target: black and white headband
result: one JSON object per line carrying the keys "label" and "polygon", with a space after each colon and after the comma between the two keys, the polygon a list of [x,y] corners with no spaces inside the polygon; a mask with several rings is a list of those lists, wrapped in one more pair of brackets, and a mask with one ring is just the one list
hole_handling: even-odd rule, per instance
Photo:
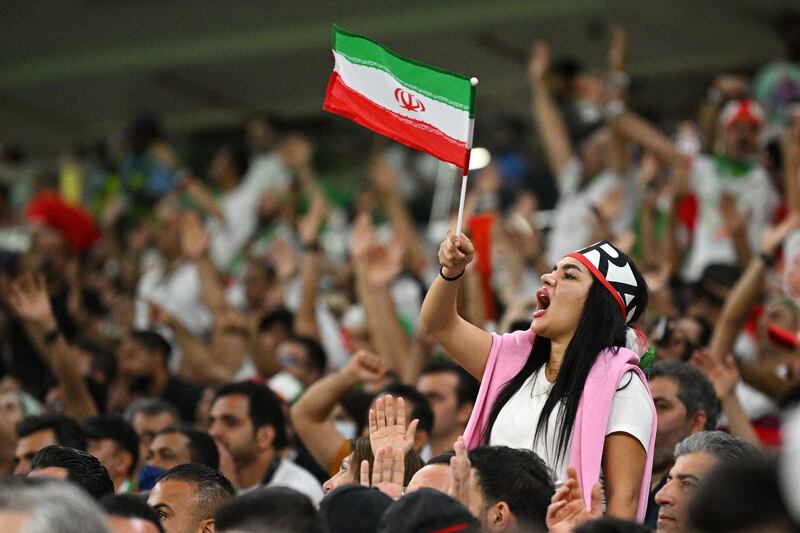
{"label": "black and white headband", "polygon": [[641,294],[645,287],[639,287],[630,262],[620,251],[607,241],[604,240],[578,251],[566,255],[581,262],[609,291],[619,305],[626,324],[631,320],[641,302]]}

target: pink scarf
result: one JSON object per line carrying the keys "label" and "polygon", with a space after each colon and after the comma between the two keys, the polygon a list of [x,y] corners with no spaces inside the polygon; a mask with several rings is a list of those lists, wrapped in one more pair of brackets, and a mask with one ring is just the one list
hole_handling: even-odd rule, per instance
{"label": "pink scarf", "polygon": [[[631,350],[620,348],[616,354],[609,349],[603,351],[590,371],[579,403],[573,431],[569,465],[576,469],[587,508],[591,506],[591,489],[599,479],[606,429],[614,394],[622,377],[627,372],[632,371],[638,374],[647,387],[645,376],[638,366],[639,356]],[[468,450],[481,445],[481,438],[488,421],[492,406],[502,387],[523,368],[531,351],[535,335],[528,330],[502,335],[493,334],[493,343],[481,382],[480,390],[464,435]],[[653,419],[644,472],[640,492],[636,520],[641,523],[644,519],[649,495],[656,427],[655,409],[651,401]]]}

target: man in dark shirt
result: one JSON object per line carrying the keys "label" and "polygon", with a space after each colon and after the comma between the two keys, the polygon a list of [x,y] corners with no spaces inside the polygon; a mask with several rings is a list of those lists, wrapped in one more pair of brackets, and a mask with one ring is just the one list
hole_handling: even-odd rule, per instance
{"label": "man in dark shirt", "polygon": [[201,388],[170,374],[168,364],[171,348],[168,342],[160,335],[152,331],[138,330],[131,333],[120,347],[117,354],[118,374],[111,387],[109,398],[111,409],[123,409],[133,401],[141,397],[158,397],[174,405],[184,421],[193,421],[195,417],[195,409],[202,393]]}

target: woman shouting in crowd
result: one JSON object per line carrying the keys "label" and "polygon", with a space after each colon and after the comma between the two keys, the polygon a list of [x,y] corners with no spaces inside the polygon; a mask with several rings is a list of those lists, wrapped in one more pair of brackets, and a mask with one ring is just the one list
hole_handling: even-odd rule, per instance
{"label": "woman shouting in crowd", "polygon": [[501,335],[486,332],[462,319],[456,310],[459,281],[475,252],[468,237],[450,233],[439,249],[440,273],[427,294],[422,309],[422,324],[463,367],[481,381],[481,389],[464,436],[469,449],[484,444],[532,449],[555,471],[558,486],[566,481],[568,466],[574,467],[588,508],[592,488],[598,481],[602,484],[607,515],[642,521],[647,503],[656,423],[655,410],[636,352],[625,347],[638,344],[637,333],[630,326],[645,310],[648,295],[644,278],[628,257],[605,240],[565,256],[541,279],[543,287],[536,292],[537,306],[529,329]]}

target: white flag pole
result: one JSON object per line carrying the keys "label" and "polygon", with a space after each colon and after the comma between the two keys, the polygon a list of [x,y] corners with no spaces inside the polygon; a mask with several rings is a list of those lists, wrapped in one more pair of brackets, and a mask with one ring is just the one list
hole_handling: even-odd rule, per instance
{"label": "white flag pole", "polygon": [[[457,238],[461,233],[463,221],[463,215],[468,177],[469,167],[469,154],[468,154],[466,167],[462,171],[462,181],[456,230],[455,234]],[[474,125],[474,116],[470,121],[470,129],[466,145],[467,150],[471,153],[473,141]],[[478,85],[478,79],[475,77],[471,77],[470,82],[474,96],[475,87]]]}

